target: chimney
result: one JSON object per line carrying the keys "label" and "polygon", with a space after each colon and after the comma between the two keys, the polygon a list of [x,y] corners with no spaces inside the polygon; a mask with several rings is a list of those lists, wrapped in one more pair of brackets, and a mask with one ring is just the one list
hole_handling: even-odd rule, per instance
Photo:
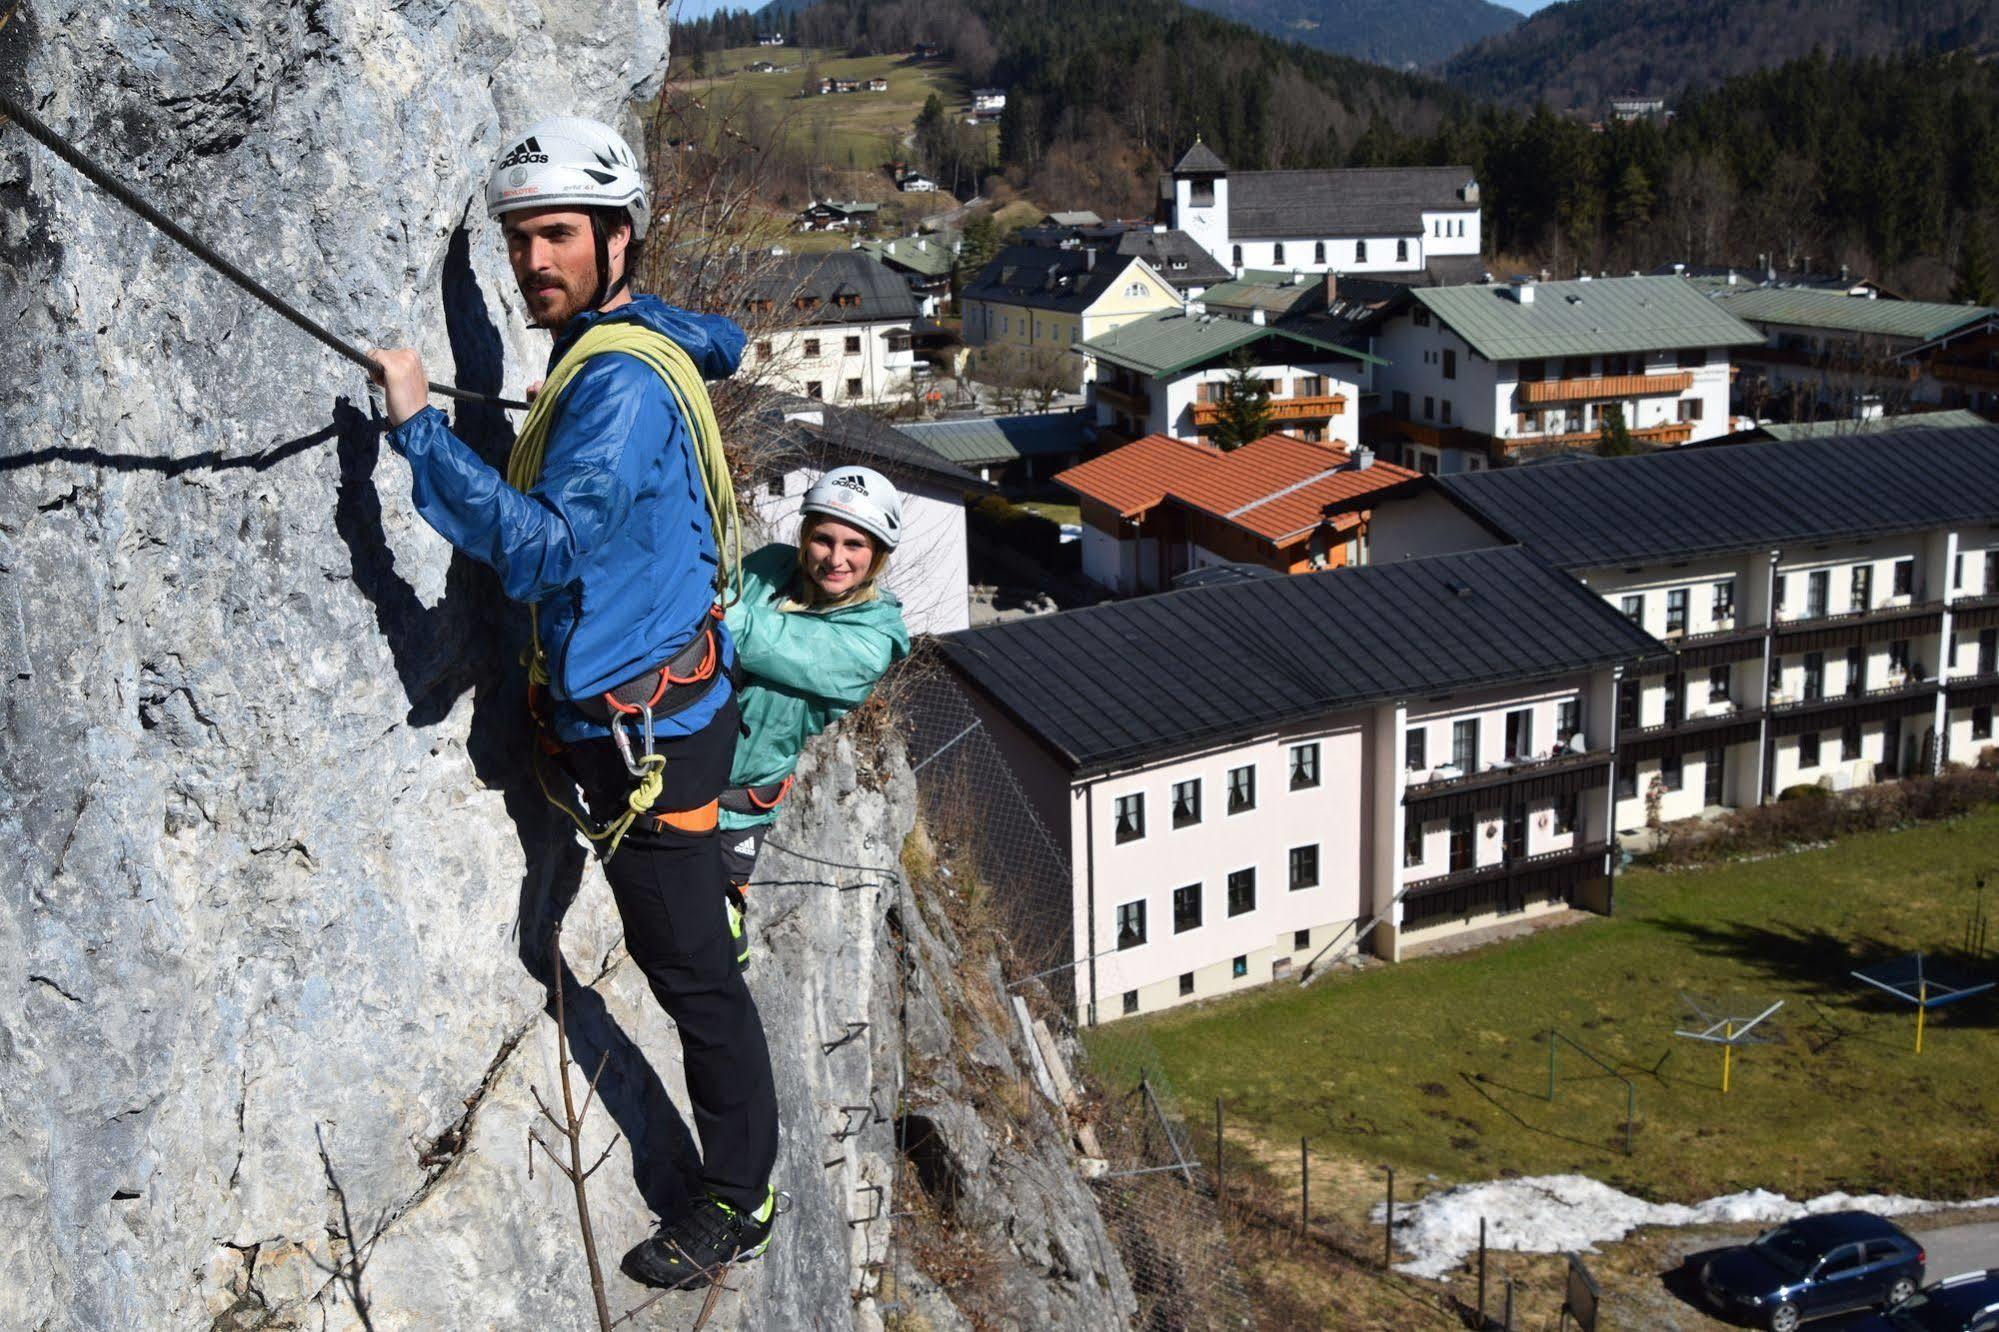
{"label": "chimney", "polygon": [[1672,271],[1675,276],[1685,276],[1686,264],[1683,262],[1676,262],[1672,264]]}
{"label": "chimney", "polygon": [[1153,234],[1164,234],[1170,229],[1163,223],[1155,223],[1152,227]]}
{"label": "chimney", "polygon": [[1374,464],[1375,455],[1372,449],[1364,445],[1357,445],[1350,453],[1350,464],[1352,469],[1356,471],[1366,471]]}
{"label": "chimney", "polygon": [[1094,271],[1096,259],[1096,250],[1092,247],[1085,247],[1083,252],[1085,260],[1085,272],[1089,273]]}
{"label": "chimney", "polygon": [[1726,280],[1728,286],[1733,287],[1738,285],[1738,275],[1732,267],[1728,270]]}
{"label": "chimney", "polygon": [[1524,306],[1533,304],[1535,293],[1535,282],[1533,278],[1524,276],[1515,276],[1509,283],[1510,293],[1518,304]]}
{"label": "chimney", "polygon": [[927,253],[929,247],[929,243],[927,238],[918,237],[916,243],[916,247],[918,251]]}
{"label": "chimney", "polygon": [[1266,323],[1266,312],[1260,305],[1252,308],[1250,322],[1254,325],[1263,327]]}
{"label": "chimney", "polygon": [[1330,310],[1334,308],[1337,292],[1337,275],[1330,267],[1324,274],[1324,296],[1326,308]]}

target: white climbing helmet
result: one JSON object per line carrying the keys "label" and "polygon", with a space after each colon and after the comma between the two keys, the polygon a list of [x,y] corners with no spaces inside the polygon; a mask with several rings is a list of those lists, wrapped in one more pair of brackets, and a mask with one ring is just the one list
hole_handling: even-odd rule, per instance
{"label": "white climbing helmet", "polygon": [[902,499],[895,487],[882,474],[868,467],[855,465],[839,467],[825,474],[807,491],[801,504],[801,512],[822,514],[858,528],[880,541],[886,550],[893,551],[899,543],[902,525]]}
{"label": "white climbing helmet", "polygon": [[585,208],[621,208],[630,220],[633,242],[643,240],[650,220],[649,196],[635,155],[621,135],[601,122],[579,117],[552,117],[538,122],[512,141],[492,169],[485,197],[490,218],[496,219],[511,211],[567,205]]}

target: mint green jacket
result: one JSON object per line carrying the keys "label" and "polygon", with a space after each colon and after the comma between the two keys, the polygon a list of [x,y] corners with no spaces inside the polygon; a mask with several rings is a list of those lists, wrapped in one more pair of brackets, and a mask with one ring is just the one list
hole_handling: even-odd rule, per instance
{"label": "mint green jacket", "polygon": [[[890,664],[908,653],[910,641],[898,601],[885,590],[859,605],[820,611],[782,611],[798,577],[797,547],[775,542],[751,554],[743,563],[741,597],[724,611],[744,677],[738,700],[747,734],[737,741],[730,786],[762,786],[780,781],[792,772],[806,741],[864,702]],[[745,815],[722,810],[719,825],[729,831],[771,822],[778,811]]]}

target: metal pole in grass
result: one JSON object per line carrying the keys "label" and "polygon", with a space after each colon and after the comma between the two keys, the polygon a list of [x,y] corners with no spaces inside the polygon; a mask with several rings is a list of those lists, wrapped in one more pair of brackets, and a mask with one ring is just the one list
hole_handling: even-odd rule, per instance
{"label": "metal pole in grass", "polygon": [[1552,1103],[1555,1099],[1556,1093],[1556,1045],[1554,1029],[1550,1028],[1547,1035],[1548,1053],[1548,1083],[1547,1100]]}
{"label": "metal pole in grass", "polygon": [[1503,1323],[1506,1332],[1513,1332],[1514,1324],[1514,1303],[1515,1283],[1513,1277],[1506,1278]]}
{"label": "metal pole in grass", "polygon": [[1309,1229],[1309,1139],[1301,1136],[1300,1143],[1301,1186],[1300,1225],[1300,1237],[1305,1236]]}
{"label": "metal pole in grass", "polygon": [[1394,1218],[1395,1194],[1394,1188],[1395,1172],[1393,1167],[1386,1167],[1387,1185],[1384,1237],[1384,1270],[1392,1267],[1393,1249],[1392,1233]]}
{"label": "metal pole in grass", "polygon": [[1224,1195],[1224,1177],[1223,1098],[1217,1095],[1215,1102],[1215,1180],[1218,1202]]}
{"label": "metal pole in grass", "polygon": [[1487,1293],[1487,1220],[1481,1215],[1479,1226],[1478,1273],[1478,1325],[1482,1330],[1486,1325]]}

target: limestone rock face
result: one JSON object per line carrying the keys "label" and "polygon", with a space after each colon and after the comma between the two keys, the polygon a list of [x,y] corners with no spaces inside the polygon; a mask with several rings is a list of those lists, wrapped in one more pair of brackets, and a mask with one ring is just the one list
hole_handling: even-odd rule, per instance
{"label": "limestone rock face", "polygon": [[[691,1159],[675,1034],[623,953],[610,894],[528,777],[515,664],[522,624],[484,569],[454,554],[413,514],[407,469],[382,446],[360,371],[238,293],[11,128],[0,132],[0,819],[0,1177],[0,1325],[9,1328],[593,1328],[571,1192],[529,1145],[536,1098],[559,1099],[556,1027],[545,1011],[551,935],[561,921],[571,1051],[581,1068],[605,1068],[585,1159],[618,1139],[590,1192],[614,1315],[643,1298],[614,1264],[683,1193]],[[484,169],[508,129],[557,110],[614,119],[662,78],[666,30],[658,0],[27,0],[0,33],[0,85],[282,294],[358,345],[419,345],[437,379],[516,394],[542,371],[546,337],[525,330],[497,235],[478,204]],[[771,1256],[742,1275],[711,1327],[878,1327],[877,1281],[911,1261],[890,1251],[904,964],[890,928],[898,853],[915,815],[909,771],[831,737],[812,752],[756,889],[754,973],[781,1090],[788,1213]],[[1106,1327],[1130,1295],[1060,1136],[991,1146],[943,1084],[924,1094],[973,1178],[999,1159],[1028,1168],[971,1188],[965,1222],[1018,1229],[1008,1272],[1036,1326]],[[459,434],[496,458],[511,432],[497,412],[456,409]],[[637,1326],[687,1326],[699,1301],[676,1295],[649,1308]],[[936,983],[919,1022],[943,1054],[951,1036]]]}

